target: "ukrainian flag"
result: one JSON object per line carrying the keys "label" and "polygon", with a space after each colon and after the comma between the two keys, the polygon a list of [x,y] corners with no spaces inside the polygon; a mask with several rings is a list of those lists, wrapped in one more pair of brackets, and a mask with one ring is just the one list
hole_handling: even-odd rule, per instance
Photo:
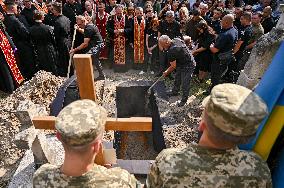
{"label": "ukrainian flag", "polygon": [[249,143],[244,145],[240,145],[240,149],[252,150],[259,154],[266,161],[270,152],[284,124],[284,42],[282,42],[272,61],[255,90],[255,91],[266,103],[268,107],[269,115],[262,122],[259,127],[257,131],[256,137]]}
{"label": "ukrainian flag", "polygon": [[[272,148],[284,125],[284,43],[283,41],[279,48],[267,70],[263,76],[255,91],[266,103],[268,107],[269,114],[262,122],[259,127],[257,131],[256,137],[249,143],[245,145],[240,145],[240,149],[251,150],[257,153],[265,160],[268,158]],[[284,185],[284,148],[281,149],[278,164],[272,175],[273,183],[273,187],[278,188],[282,188]]]}

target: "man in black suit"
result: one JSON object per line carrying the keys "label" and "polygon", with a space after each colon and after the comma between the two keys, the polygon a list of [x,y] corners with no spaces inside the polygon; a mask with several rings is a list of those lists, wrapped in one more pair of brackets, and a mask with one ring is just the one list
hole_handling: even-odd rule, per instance
{"label": "man in black suit", "polygon": [[58,54],[56,50],[56,45],[55,38],[54,36],[52,27],[49,26],[42,23],[42,22],[44,18],[44,12],[39,11],[35,10],[34,14],[35,24],[31,27],[30,32],[31,38],[38,56],[38,61],[39,59],[38,66],[39,70],[44,70],[48,72],[52,72],[55,75],[57,75],[57,69],[56,67],[58,59]]}
{"label": "man in black suit", "polygon": [[[74,31],[74,26],[76,23],[76,16],[84,14],[83,13],[81,4],[77,3],[76,0],[67,0],[62,9],[62,11],[63,15],[67,17],[70,21],[71,22],[70,26],[71,34],[72,36]],[[84,38],[83,34],[77,32],[76,35],[76,39],[74,45],[76,47],[80,45],[83,41]]]}
{"label": "man in black suit", "polygon": [[27,21],[28,25],[27,27],[30,27],[34,25],[35,23],[33,17],[33,13],[36,9],[34,5],[32,4],[31,0],[26,0],[22,1],[24,2],[24,8],[21,12],[21,14],[25,19]]}
{"label": "man in black suit", "polygon": [[53,15],[52,10],[52,0],[47,0],[46,3],[46,7],[47,5],[48,12],[44,17],[43,23],[50,26],[54,26],[55,18],[57,18]]}
{"label": "man in black suit", "polygon": [[57,44],[57,48],[59,55],[60,53],[59,57],[58,72],[59,76],[67,76],[68,67],[69,59],[69,50],[71,45],[70,40],[70,21],[66,16],[62,15],[62,4],[55,1],[52,5],[52,9],[53,13],[56,17],[54,25],[54,33]]}
{"label": "man in black suit", "polygon": [[264,30],[264,34],[270,32],[271,30],[275,25],[275,23],[272,17],[271,16],[272,12],[272,8],[269,6],[268,6],[264,8],[263,13],[263,18],[261,24],[262,25]]}

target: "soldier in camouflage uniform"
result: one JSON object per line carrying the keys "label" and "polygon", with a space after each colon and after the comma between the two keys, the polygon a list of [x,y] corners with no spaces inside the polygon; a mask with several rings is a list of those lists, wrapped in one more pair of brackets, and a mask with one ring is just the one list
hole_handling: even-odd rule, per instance
{"label": "soldier in camouflage uniform", "polygon": [[65,158],[62,166],[57,166],[49,164],[46,164],[42,166],[34,173],[33,184],[35,188],[52,187],[70,187],[91,188],[96,187],[100,188],[109,187],[126,188],[138,187],[139,183],[134,176],[130,174],[125,170],[118,168],[114,168],[108,169],[102,166],[94,164],[94,160],[97,153],[98,153],[101,146],[103,133],[107,116],[106,110],[91,100],[80,100],[72,103],[64,108],[59,114],[55,124],[57,132],[57,136],[62,143],[65,151]]}
{"label": "soldier in camouflage uniform", "polygon": [[267,108],[263,100],[250,90],[241,86],[230,84],[223,84],[215,86],[212,90],[211,95],[205,99],[203,103],[205,107],[199,127],[199,130],[203,132],[198,145],[192,144],[185,148],[181,149],[165,149],[160,153],[151,167],[150,173],[147,178],[147,187],[158,187],[160,188],[173,187],[177,188],[182,187],[235,187],[239,188],[244,187],[272,187],[271,176],[267,164],[256,154],[252,152],[237,149],[237,145],[241,143],[245,143],[255,135],[258,125],[267,114]]}
{"label": "soldier in camouflage uniform", "polygon": [[262,17],[261,12],[254,12],[252,16],[252,35],[249,41],[248,40],[248,44],[245,48],[243,55],[240,60],[238,64],[238,71],[239,71],[243,70],[245,65],[249,58],[251,53],[251,51],[256,44],[258,39],[264,34],[264,30],[260,22]]}

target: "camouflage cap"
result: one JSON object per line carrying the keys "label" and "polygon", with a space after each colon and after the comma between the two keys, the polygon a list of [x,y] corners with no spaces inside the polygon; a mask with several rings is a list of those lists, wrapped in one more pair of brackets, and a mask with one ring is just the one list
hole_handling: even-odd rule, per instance
{"label": "camouflage cap", "polygon": [[82,146],[87,144],[91,142],[96,139],[98,135],[104,131],[107,115],[107,113],[105,109],[97,104],[91,100],[79,100],[72,103],[65,107],[59,114],[56,120],[55,125],[56,129],[60,134],[63,142],[71,146]]}
{"label": "camouflage cap", "polygon": [[210,96],[206,97],[203,102],[207,116],[214,126],[227,133],[234,136],[249,136],[254,135],[256,131],[259,124],[268,113],[267,107],[263,100],[260,97],[250,90],[244,87],[239,85],[226,83],[215,86],[212,90]]}

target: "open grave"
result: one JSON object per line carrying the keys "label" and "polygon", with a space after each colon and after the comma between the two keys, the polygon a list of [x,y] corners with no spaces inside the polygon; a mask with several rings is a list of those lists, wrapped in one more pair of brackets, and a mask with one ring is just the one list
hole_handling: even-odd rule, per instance
{"label": "open grave", "polygon": [[[154,93],[160,95],[165,92],[161,87],[155,87],[149,94],[148,90],[152,82],[142,81],[131,81],[120,84],[116,87],[116,106],[117,112],[116,116],[119,118],[140,117],[148,117],[152,118],[152,130],[148,132],[127,132],[115,131],[114,144],[115,148],[117,151],[117,156],[122,159],[139,160],[154,160],[157,155],[160,151],[166,147],[162,131],[161,124],[159,120],[159,114],[157,111],[157,106]],[[139,151],[144,151],[143,153],[139,155]],[[159,86],[163,83],[159,83]]]}

